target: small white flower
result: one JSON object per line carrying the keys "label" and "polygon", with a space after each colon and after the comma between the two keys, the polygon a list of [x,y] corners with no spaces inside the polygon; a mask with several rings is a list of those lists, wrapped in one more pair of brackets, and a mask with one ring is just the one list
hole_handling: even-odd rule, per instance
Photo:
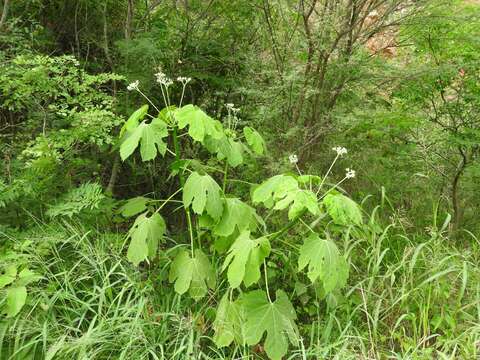
{"label": "small white flower", "polygon": [[181,82],[183,85],[184,86],[188,84],[191,80],[191,78],[189,77],[177,77],[177,81]]}
{"label": "small white flower", "polygon": [[128,91],[138,90],[139,84],[139,80],[137,80],[133,82],[128,85],[127,88]]}
{"label": "small white flower", "polygon": [[335,146],[337,147],[333,147],[332,150],[336,152],[338,156],[342,156],[346,154],[347,154],[347,149],[345,147]]}
{"label": "small white flower", "polygon": [[298,163],[298,156],[296,154],[292,154],[289,156],[289,160],[291,164],[295,164]]}
{"label": "small white flower", "polygon": [[352,178],[353,178],[357,175],[356,174],[355,170],[348,168],[346,168],[346,172],[345,176],[347,179]]}
{"label": "small white flower", "polygon": [[156,80],[158,83],[167,87],[171,86],[173,83],[173,81],[169,78],[166,75],[166,74],[159,70],[159,72],[155,73]]}
{"label": "small white flower", "polygon": [[233,109],[234,108],[234,104],[232,103],[226,103],[225,106],[229,109]]}

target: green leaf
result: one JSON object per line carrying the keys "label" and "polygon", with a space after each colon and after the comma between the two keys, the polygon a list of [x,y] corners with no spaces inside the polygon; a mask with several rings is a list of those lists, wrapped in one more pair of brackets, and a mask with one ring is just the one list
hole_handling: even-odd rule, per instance
{"label": "green leaf", "polygon": [[231,287],[235,288],[241,285],[242,280],[247,287],[257,282],[260,277],[260,268],[264,260],[270,253],[271,248],[268,239],[264,237],[259,238],[254,240],[250,239],[250,231],[243,231],[231,246],[222,267],[223,272],[228,266],[227,277]]}
{"label": "green leaf", "polygon": [[12,266],[7,267],[4,274],[0,276],[0,289],[4,288],[5,286],[10,284],[14,282],[16,278],[17,272],[16,266],[14,265],[10,265]]}
{"label": "green leaf", "polygon": [[156,254],[158,247],[159,240],[162,239],[166,230],[166,226],[163,218],[157,212],[150,217],[147,217],[146,213],[145,213],[138,216],[129,232],[129,236],[131,240],[127,253],[127,258],[136,266],[141,262],[147,259],[148,257],[153,258]]}
{"label": "green leaf", "polygon": [[130,217],[138,214],[146,210],[147,208],[147,204],[150,200],[150,199],[143,197],[139,196],[141,197],[137,197],[127,200],[126,203],[119,208],[120,213],[125,217]]}
{"label": "green leaf", "polygon": [[255,204],[261,202],[268,206],[275,203],[274,210],[282,210],[290,206],[288,214],[289,219],[294,219],[307,210],[314,215],[319,215],[320,211],[316,195],[309,190],[303,190],[299,188],[297,180],[291,176],[285,175],[278,175],[269,179],[257,187],[252,194],[252,200]]}
{"label": "green leaf", "polygon": [[343,225],[361,225],[363,220],[361,211],[357,203],[351,199],[346,196],[337,193],[337,194],[327,194],[323,200],[323,204],[324,204],[328,213],[336,224]]}
{"label": "green leaf", "polygon": [[157,150],[163,156],[167,149],[166,144],[162,139],[168,136],[168,131],[167,126],[164,121],[157,118],[148,124],[143,122],[130,133],[128,133],[126,138],[120,146],[120,155],[123,160],[127,159],[135,150],[140,142],[140,150],[142,161],[146,161],[153,160],[157,154]]}
{"label": "green leaf", "polygon": [[226,293],[220,301],[217,309],[216,316],[213,326],[215,333],[213,337],[214,343],[219,347],[229,346],[234,339],[240,344],[242,341],[242,310],[239,302],[231,302],[228,297],[228,293]]}
{"label": "green leaf", "polygon": [[193,105],[189,104],[175,111],[175,117],[178,123],[179,129],[184,129],[188,124],[188,132],[191,138],[202,143],[203,143],[206,135],[219,139],[222,136],[223,132],[218,125],[219,123],[210,117],[199,108]]}
{"label": "green leaf", "polygon": [[185,250],[181,250],[177,255],[171,265],[169,276],[169,282],[175,282],[174,287],[175,291],[181,295],[188,291],[190,295],[195,301],[203,297],[207,292],[209,288],[213,288],[215,285],[215,272],[207,257],[200,249],[196,249],[193,258],[189,255],[191,254]]}
{"label": "green leaf", "polygon": [[313,234],[305,240],[300,250],[299,263],[299,271],[308,266],[308,273],[307,275],[313,284],[317,279],[321,281],[326,294],[336,289],[344,286],[348,277],[348,266],[343,256],[341,256],[337,247],[332,241],[328,240],[320,239],[317,234]]}
{"label": "green leaf", "polygon": [[7,289],[6,294],[7,292],[6,299],[6,313],[8,317],[13,317],[17,315],[25,304],[27,295],[27,291],[25,286],[21,286],[17,287],[11,287]]}
{"label": "green leaf", "polygon": [[207,175],[201,175],[196,172],[192,172],[185,183],[183,190],[183,203],[186,208],[191,205],[193,211],[197,214],[202,215],[204,211],[215,220],[219,219],[223,212],[224,202],[221,196],[221,189],[214,179]]}
{"label": "green leaf", "polygon": [[254,152],[260,155],[264,153],[265,146],[265,142],[261,136],[257,131],[250,127],[244,127],[243,131],[246,139],[247,143]]}
{"label": "green leaf", "polygon": [[252,200],[254,204],[261,203],[267,203],[273,200],[277,200],[283,198],[290,192],[294,190],[298,190],[298,184],[296,180],[292,176],[284,175],[276,175],[267,180],[257,187],[253,192],[252,196]]}
{"label": "green leaf", "polygon": [[235,167],[243,163],[243,146],[241,142],[237,142],[223,134],[218,138],[214,138],[207,136],[205,140],[204,144],[208,151],[211,153],[217,154],[217,159],[222,160],[227,159],[228,164],[233,167]]}
{"label": "green leaf", "polygon": [[319,215],[320,211],[316,195],[312,192],[308,190],[301,190],[299,189],[290,191],[283,199],[277,202],[274,208],[276,210],[280,210],[284,209],[290,205],[288,216],[290,220],[294,219],[298,216],[304,212],[304,210],[308,210],[312,215]]}
{"label": "green leaf", "polygon": [[18,279],[15,284],[17,286],[25,286],[31,283],[40,279],[42,277],[37,275],[32,271],[27,268],[24,268],[18,275]]}
{"label": "green leaf", "polygon": [[220,220],[213,230],[214,234],[219,236],[226,237],[234,233],[236,229],[240,232],[249,228],[256,223],[256,214],[254,209],[237,198],[225,198],[225,204],[224,211]]}
{"label": "green leaf", "polygon": [[143,105],[143,106],[135,111],[129,118],[121,128],[119,137],[121,138],[125,133],[126,132],[131,132],[137,127],[138,127],[140,121],[144,118],[148,111],[149,107],[148,105]]}
{"label": "green leaf", "polygon": [[245,294],[242,298],[242,303],[246,315],[245,334],[245,340],[248,345],[253,345],[259,343],[266,331],[266,336],[264,346],[265,350],[270,359],[279,360],[287,353],[288,347],[288,339],[295,346],[298,342],[298,330],[295,322],[296,316],[295,311],[286,294],[281,290],[276,291],[276,300],[273,302],[269,302],[264,291],[260,290],[256,290]]}

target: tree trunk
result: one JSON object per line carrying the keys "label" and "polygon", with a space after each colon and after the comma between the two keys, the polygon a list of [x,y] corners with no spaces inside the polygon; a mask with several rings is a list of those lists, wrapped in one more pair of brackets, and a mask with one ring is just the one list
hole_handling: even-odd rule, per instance
{"label": "tree trunk", "polygon": [[457,167],[457,170],[452,182],[451,198],[453,211],[453,220],[452,225],[453,231],[457,231],[460,226],[462,218],[462,210],[459,203],[459,190],[461,177],[467,165],[467,157],[463,150],[459,147],[459,151],[462,157],[461,161]]}
{"label": "tree trunk", "polygon": [[2,28],[6,21],[7,16],[8,12],[9,4],[9,0],[4,0],[3,7],[3,9],[2,14],[0,20],[0,29]]}

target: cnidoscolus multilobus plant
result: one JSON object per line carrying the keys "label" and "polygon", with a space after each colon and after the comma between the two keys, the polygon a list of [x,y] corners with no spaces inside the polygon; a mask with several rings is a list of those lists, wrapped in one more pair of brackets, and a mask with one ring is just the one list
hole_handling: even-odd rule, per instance
{"label": "cnidoscolus multilobus plant", "polygon": [[[276,175],[257,185],[252,185],[249,199],[243,199],[228,193],[229,171],[246,163],[253,156],[261,156],[265,151],[265,142],[256,129],[246,126],[241,129],[234,104],[226,104],[228,115],[223,122],[213,119],[197,106],[182,104],[189,78],[177,78],[183,89],[179,106],[171,104],[169,90],[174,82],[160,71],[156,77],[162,91],[165,107],[160,109],[142,93],[138,81],[129,85],[127,89],[141,93],[148,102],[132,114],[120,131],[120,155],[123,162],[138,149],[143,163],[159,157],[170,157],[172,175],[178,178],[178,187],[166,200],[160,201],[144,197],[129,199],[120,210],[123,216],[136,218],[127,235],[129,240],[127,257],[134,265],[157,260],[159,251],[165,251],[167,204],[179,202],[185,215],[188,238],[176,251],[169,270],[169,281],[177,293],[199,301],[219,284],[219,290],[225,294],[219,299],[213,328],[215,332],[213,339],[218,347],[228,346],[234,342],[243,345],[263,344],[266,354],[272,359],[280,359],[286,354],[289,344],[297,345],[300,339],[295,308],[285,289],[273,289],[268,278],[267,263],[272,254],[282,252],[285,237],[297,249],[298,272],[304,272],[310,281],[320,287],[326,295],[344,286],[348,277],[348,263],[334,241],[322,227],[326,218],[340,232],[354,226],[362,226],[362,214],[358,204],[338,191],[338,186],[344,181],[355,176],[355,170],[348,169],[344,178],[337,184],[326,188],[326,180],[338,158],[346,154],[346,148],[334,147],[336,157],[324,177],[303,174],[298,167],[296,154],[289,157],[298,173]],[[183,159],[181,143],[186,144],[186,136],[190,145],[197,143],[222,165],[220,169],[202,165],[199,159]],[[288,221],[280,226],[271,218],[273,212],[286,212]],[[222,264],[217,271],[211,259],[219,257]],[[265,209],[269,209],[268,214],[262,218]]]}

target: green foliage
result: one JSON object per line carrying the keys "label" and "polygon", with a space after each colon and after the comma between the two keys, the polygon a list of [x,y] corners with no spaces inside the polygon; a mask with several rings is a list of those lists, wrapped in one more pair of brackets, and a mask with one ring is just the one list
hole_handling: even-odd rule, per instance
{"label": "green foliage", "polygon": [[237,343],[242,343],[242,307],[239,301],[230,301],[226,293],[221,299],[217,307],[216,317],[213,326],[215,332],[213,340],[218,347],[225,347],[230,345],[235,339]]}
{"label": "green foliage", "polygon": [[359,207],[353,200],[349,198],[344,195],[336,193],[338,194],[327,194],[324,198],[322,202],[326,209],[328,213],[336,224],[347,226],[350,225],[360,225],[362,222],[362,215],[361,211]]}
{"label": "green foliage", "polygon": [[246,126],[243,130],[247,143],[255,153],[261,155],[264,153],[265,147],[265,143],[263,139],[259,133],[255,130],[250,127]]}
{"label": "green foliage", "polygon": [[157,212],[148,217],[148,213],[143,213],[137,217],[127,236],[131,239],[127,254],[127,258],[136,266],[141,262],[148,258],[152,259],[156,256],[159,243],[162,240],[166,230],[165,220]]}
{"label": "green foliage", "polygon": [[215,220],[218,220],[222,214],[224,205],[221,195],[221,189],[214,179],[207,174],[201,175],[196,172],[192,172],[185,183],[183,191],[183,203],[186,208],[190,206],[195,213],[200,215],[204,213],[204,211]]}
{"label": "green foliage", "polygon": [[167,148],[166,144],[162,139],[168,136],[167,126],[163,120],[157,118],[152,120],[149,124],[143,122],[138,125],[139,126],[129,125],[127,126],[134,129],[131,131],[126,130],[126,137],[120,147],[120,155],[123,160],[127,159],[135,150],[140,142],[140,152],[142,161],[149,161],[155,159],[157,155],[157,149],[160,155],[164,156]]}
{"label": "green foliage", "polygon": [[215,272],[207,257],[200,249],[196,249],[192,258],[186,250],[180,250],[173,261],[170,268],[169,279],[170,282],[175,282],[174,287],[175,291],[181,295],[188,291],[190,295],[194,300],[198,300],[206,295],[208,288],[214,288],[216,281]]}
{"label": "green foliage", "polygon": [[267,354],[272,360],[279,360],[287,353],[288,347],[288,341],[295,345],[298,343],[298,330],[295,323],[296,317],[295,311],[286,294],[281,290],[276,291],[276,300],[272,302],[268,300],[266,293],[260,290],[256,290],[245,294],[242,298],[242,304],[246,314],[245,333],[245,340],[247,344],[252,345],[258,343],[266,332],[264,347]]}
{"label": "green foliage", "polygon": [[274,210],[282,210],[289,207],[288,217],[291,221],[304,213],[304,212],[308,211],[313,215],[319,215],[320,211],[316,195],[312,191],[300,189],[297,180],[291,176],[287,175],[278,175],[269,179],[256,188],[252,195],[252,201],[255,203],[263,202],[267,207],[271,207],[275,203]]}
{"label": "green foliage", "polygon": [[101,203],[105,198],[102,187],[97,183],[85,183],[69,192],[64,196],[54,205],[50,206],[47,212],[47,215],[53,218],[63,216],[71,217],[79,214],[86,210],[98,209]]}
{"label": "green foliage", "polygon": [[228,266],[227,276],[229,283],[232,288],[238,288],[243,281],[246,287],[247,287],[258,282],[260,278],[260,268],[264,260],[269,256],[271,249],[268,239],[264,237],[252,240],[249,231],[243,231],[231,246],[225,259],[222,270],[226,270]]}
{"label": "green foliage", "polygon": [[8,317],[15,317],[25,305],[27,297],[27,285],[35,281],[39,280],[40,277],[27,268],[25,268],[19,272],[17,272],[17,265],[11,265],[6,268],[4,273],[0,277],[0,291],[5,293],[6,302],[2,310],[6,315]]}
{"label": "green foliage", "polygon": [[236,231],[240,233],[247,229],[254,227],[258,218],[258,216],[253,208],[248,205],[237,198],[225,198],[224,211],[219,222],[215,226],[213,230],[215,235],[225,237],[229,236],[235,233]]}
{"label": "green foliage", "polygon": [[348,277],[348,265],[344,258],[340,253],[335,243],[330,240],[321,239],[317,234],[311,234],[304,242],[300,250],[298,264],[300,272],[308,265],[308,277],[313,284],[316,280],[320,280],[326,295],[334,290],[344,286]]}

